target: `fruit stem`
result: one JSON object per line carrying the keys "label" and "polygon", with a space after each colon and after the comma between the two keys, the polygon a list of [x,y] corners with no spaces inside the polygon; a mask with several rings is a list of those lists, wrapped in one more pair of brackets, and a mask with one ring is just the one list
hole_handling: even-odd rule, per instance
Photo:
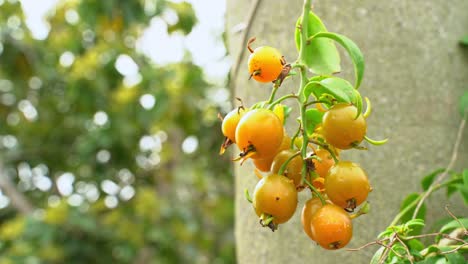
{"label": "fruit stem", "polygon": [[364,118],[368,118],[368,117],[370,114],[372,110],[372,106],[370,101],[368,97],[363,98],[365,99],[366,103],[366,109],[364,113],[363,112],[363,116]]}
{"label": "fruit stem", "polygon": [[279,87],[279,83],[278,82],[274,82],[272,91],[270,95],[269,100],[268,99],[267,104],[271,104],[273,101],[277,91]]}
{"label": "fruit stem", "polygon": [[364,139],[368,142],[373,145],[379,146],[380,145],[384,145],[388,140],[388,138],[381,140],[375,140],[370,138],[366,136],[364,136]]}
{"label": "fruit stem", "polygon": [[307,107],[313,104],[324,103],[328,103],[325,101],[315,100],[317,101],[312,101],[305,104],[306,108]]}
{"label": "fruit stem", "polygon": [[[306,107],[307,97],[306,99],[303,92],[305,85],[306,87],[307,81],[306,72],[304,68],[301,68],[301,83],[298,100],[301,106],[300,108],[301,124],[303,128],[307,127],[306,111]],[[301,129],[302,133],[303,143],[301,147],[301,154],[303,159],[302,176],[302,182],[304,181],[307,175],[307,163],[305,160],[307,157],[308,138],[307,129]]]}
{"label": "fruit stem", "polygon": [[301,155],[301,152],[299,151],[297,152],[287,159],[281,166],[278,172],[279,175],[283,175],[284,171],[286,170],[287,166],[292,159],[299,155]]}
{"label": "fruit stem", "polygon": [[310,139],[309,142],[317,145],[323,148],[328,151],[334,160],[335,163],[338,163],[339,161],[339,160],[336,156],[334,152],[334,151],[331,150],[328,145],[315,140]]}
{"label": "fruit stem", "polygon": [[304,179],[304,181],[309,187],[316,196],[317,194],[317,196],[320,200],[323,206],[324,205],[326,204],[326,202],[324,198],[320,192],[306,179]]}
{"label": "fruit stem", "polygon": [[268,107],[269,110],[271,110],[275,107],[274,106],[283,101],[289,98],[297,98],[297,95],[295,94],[290,94],[283,96],[277,99],[276,101],[272,102],[269,101],[268,104],[271,104]]}
{"label": "fruit stem", "polygon": [[253,201],[251,197],[247,188],[245,188],[244,192],[245,198],[246,198],[248,202],[252,203]]}
{"label": "fruit stem", "polygon": [[301,124],[299,121],[299,126],[296,132],[292,138],[291,139],[290,149],[293,149],[294,147],[296,138],[298,137],[301,130]]}

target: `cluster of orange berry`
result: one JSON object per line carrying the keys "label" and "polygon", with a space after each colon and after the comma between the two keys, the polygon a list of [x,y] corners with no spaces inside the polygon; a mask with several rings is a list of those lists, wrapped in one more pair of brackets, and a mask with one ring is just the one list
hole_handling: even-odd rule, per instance
{"label": "cluster of orange berry", "polygon": [[[323,115],[311,134],[304,133],[303,120],[296,134],[292,137],[288,135],[284,126],[285,116],[284,107],[279,100],[258,103],[249,108],[242,105],[234,109],[222,119],[222,130],[225,140],[221,147],[221,155],[229,145],[236,143],[240,151],[239,157],[234,160],[243,162],[250,158],[256,167],[255,172],[259,180],[253,192],[253,200],[246,191],[247,198],[252,204],[261,224],[275,230],[279,225],[289,220],[294,214],[298,205],[298,192],[308,188],[313,196],[305,203],[302,209],[301,220],[304,231],[310,238],[326,249],[337,249],[347,245],[352,236],[352,219],[366,212],[368,206],[361,206],[358,212],[353,211],[365,202],[371,189],[367,175],[359,165],[349,161],[339,160],[340,151],[353,148],[363,148],[358,145],[365,139],[367,127],[365,118],[368,114],[362,114],[354,104],[333,101],[312,103],[302,102],[303,109],[313,105]],[[290,75],[291,67],[277,49],[267,46],[251,49],[249,40],[248,48],[251,53],[248,62],[248,67],[251,78],[263,83],[273,82],[275,90]],[[299,94],[292,94],[288,98],[298,98]]]}

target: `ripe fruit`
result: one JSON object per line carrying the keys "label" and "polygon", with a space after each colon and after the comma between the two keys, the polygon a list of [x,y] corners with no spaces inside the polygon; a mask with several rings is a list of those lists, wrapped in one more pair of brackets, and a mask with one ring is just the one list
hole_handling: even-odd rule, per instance
{"label": "ripe fruit", "polygon": [[254,190],[253,197],[253,205],[258,216],[265,214],[273,216],[273,223],[277,225],[288,221],[293,215],[296,209],[298,201],[298,196],[294,185],[292,181],[284,176],[276,174],[269,174],[258,182]]}
{"label": "ripe fruit", "polygon": [[317,210],[317,211],[312,217],[310,221],[310,228],[313,239],[323,248],[331,250],[341,248],[348,244],[352,237],[352,223],[348,214],[341,208],[333,204],[326,204]]}
{"label": "ripe fruit", "polygon": [[248,61],[248,69],[250,74],[252,78],[259,82],[265,83],[275,81],[281,73],[284,64],[284,60],[280,52],[274,48],[267,46],[262,46],[255,49],[250,55]]}
{"label": "ripe fruit", "polygon": [[244,114],[247,111],[242,107],[233,110],[226,115],[223,120],[222,125],[222,131],[223,135],[229,139],[234,143],[235,143],[235,132],[238,124],[241,118]]}
{"label": "ripe fruit", "polygon": [[327,196],[334,204],[347,209],[352,210],[365,201],[371,189],[367,175],[362,168],[358,165],[349,161],[340,161],[331,168],[325,179],[325,188]]}
{"label": "ripe fruit", "polygon": [[335,164],[334,160],[331,155],[327,150],[323,149],[318,149],[315,151],[315,155],[321,159],[321,161],[314,159],[312,161],[314,165],[315,171],[319,176],[324,178],[327,174],[330,168]]}
{"label": "ripe fruit", "polygon": [[254,159],[262,159],[270,157],[276,153],[282,142],[284,134],[284,129],[280,120],[271,110],[263,109],[256,109],[248,112],[241,118],[236,128],[235,139],[238,146],[241,151],[241,157],[250,157]]}
{"label": "ripe fruit", "polygon": [[[283,175],[294,181],[294,186],[298,187],[301,185],[302,173],[302,169],[303,163],[302,158],[299,154],[296,157],[292,158],[286,167]],[[295,155],[296,151],[289,149],[279,152],[275,157],[271,165],[271,171],[274,173],[278,173],[282,165],[290,158]]]}
{"label": "ripe fruit", "polygon": [[258,169],[263,172],[267,172],[270,171],[271,165],[277,153],[290,148],[291,140],[292,139],[288,136],[284,130],[284,134],[282,142],[276,153],[269,157],[261,159],[254,159],[253,162],[257,169]]}
{"label": "ripe fruit", "polygon": [[253,162],[254,164],[257,169],[263,172],[267,172],[270,171],[271,163],[272,163],[272,159],[270,158],[267,158],[263,159],[254,159]]}
{"label": "ripe fruit", "polygon": [[311,219],[312,217],[318,210],[320,208],[323,206],[320,199],[317,197],[316,197],[309,199],[304,205],[301,214],[301,221],[304,232],[313,240],[315,240],[311,231]]}
{"label": "ripe fruit", "polygon": [[225,141],[223,143],[221,147],[220,154],[223,154],[226,148],[230,146],[232,144],[236,142],[235,139],[235,132],[238,124],[241,118],[244,114],[247,111],[242,107],[240,107],[233,110],[226,115],[223,119],[221,128],[222,132],[225,137]]}
{"label": "ripe fruit", "polygon": [[356,119],[357,109],[354,105],[343,104],[337,104],[331,107],[323,116],[322,121],[323,134],[327,142],[333,146],[340,149],[348,149],[361,142],[364,138],[367,128],[365,120],[361,113]]}

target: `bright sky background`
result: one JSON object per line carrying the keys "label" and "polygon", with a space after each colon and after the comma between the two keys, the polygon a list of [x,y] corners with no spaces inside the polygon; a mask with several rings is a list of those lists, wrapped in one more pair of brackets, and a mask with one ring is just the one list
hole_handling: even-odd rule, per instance
{"label": "bright sky background", "polygon": [[[229,58],[225,57],[225,48],[222,42],[221,36],[224,30],[224,18],[226,7],[225,0],[186,0],[193,5],[197,16],[198,22],[192,32],[186,38],[177,32],[169,36],[166,31],[166,26],[161,18],[153,18],[149,27],[137,42],[137,49],[146,54],[157,64],[162,65],[168,63],[180,61],[184,55],[184,49],[190,50],[194,63],[203,67],[208,78],[217,81],[224,80],[229,70],[230,64]],[[43,39],[47,36],[49,26],[44,18],[45,14],[55,6],[60,0],[19,0],[22,4],[27,18],[26,22],[36,38]],[[164,12],[163,17],[170,21],[178,18],[172,12]],[[182,2],[182,0],[171,0],[174,2]]]}

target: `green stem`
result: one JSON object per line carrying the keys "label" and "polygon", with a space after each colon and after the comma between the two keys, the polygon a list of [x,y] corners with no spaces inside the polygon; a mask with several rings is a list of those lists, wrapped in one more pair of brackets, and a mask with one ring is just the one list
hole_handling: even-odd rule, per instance
{"label": "green stem", "polygon": [[313,104],[324,103],[328,103],[325,101],[315,100],[317,101],[313,101],[306,103],[306,107],[307,107]]}
{"label": "green stem", "polygon": [[246,198],[248,202],[253,203],[253,201],[249,193],[247,187],[244,191],[245,198]]}
{"label": "green stem", "polygon": [[289,98],[297,98],[297,95],[293,94],[290,94],[283,96],[279,98],[273,102],[269,102],[270,105],[268,107],[269,110],[271,110],[275,107],[274,106],[283,101]]}
{"label": "green stem", "polygon": [[[306,99],[303,92],[305,86],[306,86],[308,80],[307,80],[305,68],[301,68],[300,75],[301,73],[301,81],[299,94],[300,112],[302,127],[305,128],[307,127],[306,108],[307,97]],[[301,154],[304,160],[307,156],[308,138],[307,129],[302,129],[302,133],[303,143],[301,147]],[[307,165],[305,161],[303,162],[302,173],[302,181],[303,183],[306,178],[307,174]]]}
{"label": "green stem", "polygon": [[[413,207],[415,207],[420,200],[424,195],[427,192],[423,192],[413,201],[409,204],[402,210],[398,213],[390,224],[389,226],[393,226],[397,224],[405,214],[409,212]],[[459,181],[459,179],[452,179],[452,180],[442,183],[438,185],[433,188],[432,192],[444,187],[445,187],[457,181]]]}
{"label": "green stem", "polygon": [[311,4],[311,0],[304,0],[304,3],[302,13],[302,20],[300,25],[301,27],[300,31],[301,33],[301,44],[300,48],[298,61],[302,63],[303,63],[303,59],[305,58],[305,47],[307,44],[307,38],[309,14],[309,12]]}
{"label": "green stem", "polygon": [[336,156],[334,152],[334,151],[331,150],[328,145],[315,140],[309,140],[309,142],[317,145],[328,151],[334,160],[335,163],[338,163],[339,161],[339,160]]}
{"label": "green stem", "polygon": [[298,152],[294,154],[285,161],[281,166],[278,172],[279,175],[283,175],[284,171],[286,170],[287,166],[292,159],[301,154],[302,153],[298,151]]}
{"label": "green stem", "polygon": [[290,149],[293,149],[295,143],[295,139],[298,137],[301,130],[301,123],[299,123],[299,126],[296,132],[292,138],[291,140]]}
{"label": "green stem", "polygon": [[304,179],[304,181],[309,187],[317,196],[321,201],[322,205],[325,205],[326,203],[326,201],[319,191],[306,179]]}
{"label": "green stem", "polygon": [[275,82],[273,86],[272,92],[271,92],[269,100],[268,99],[267,104],[271,104],[273,101],[277,91],[279,87],[279,86],[278,82]]}

